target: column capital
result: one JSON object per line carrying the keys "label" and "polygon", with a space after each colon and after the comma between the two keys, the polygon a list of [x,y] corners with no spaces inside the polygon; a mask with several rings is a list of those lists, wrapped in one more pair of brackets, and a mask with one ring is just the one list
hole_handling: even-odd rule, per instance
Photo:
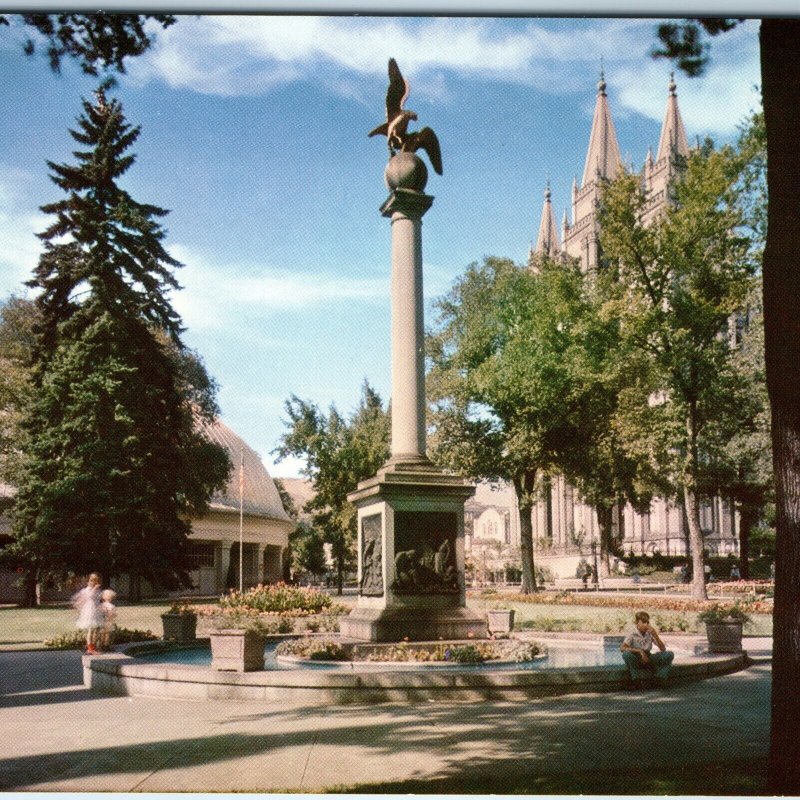
{"label": "column capital", "polygon": [[412,219],[420,219],[432,205],[434,197],[418,191],[399,187],[392,191],[388,198],[380,208],[380,212],[384,217],[391,218],[397,213]]}

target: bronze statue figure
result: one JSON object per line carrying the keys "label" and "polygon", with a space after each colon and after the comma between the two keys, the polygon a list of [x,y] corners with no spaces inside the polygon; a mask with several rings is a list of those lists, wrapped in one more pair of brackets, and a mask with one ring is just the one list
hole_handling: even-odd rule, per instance
{"label": "bronze statue figure", "polygon": [[436,173],[442,175],[442,162],[440,146],[437,136],[431,128],[425,127],[418,131],[408,132],[408,125],[411,120],[417,120],[417,115],[414,111],[402,108],[410,92],[408,82],[403,76],[394,58],[390,58],[388,64],[389,84],[386,97],[386,121],[371,131],[368,136],[386,135],[390,156],[394,156],[398,152],[415,152],[419,149],[425,150]]}

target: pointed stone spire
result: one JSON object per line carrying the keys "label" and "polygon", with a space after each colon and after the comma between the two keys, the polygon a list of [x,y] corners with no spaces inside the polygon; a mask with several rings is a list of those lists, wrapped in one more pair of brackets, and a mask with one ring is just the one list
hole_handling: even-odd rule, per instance
{"label": "pointed stone spire", "polygon": [[683,122],[680,113],[676,92],[676,85],[674,79],[674,73],[670,73],[669,93],[665,115],[662,127],[656,159],[657,162],[666,157],[672,158],[676,154],[685,157],[689,157],[689,146]]}
{"label": "pointed stone spire", "polygon": [[555,215],[552,207],[550,185],[548,180],[544,196],[544,201],[536,247],[536,252],[555,258],[560,251],[560,243]]}
{"label": "pointed stone spire", "polygon": [[583,174],[582,187],[595,180],[597,175],[610,180],[616,176],[621,166],[621,158],[614,127],[606,94],[606,83],[601,69],[598,91],[587,155]]}

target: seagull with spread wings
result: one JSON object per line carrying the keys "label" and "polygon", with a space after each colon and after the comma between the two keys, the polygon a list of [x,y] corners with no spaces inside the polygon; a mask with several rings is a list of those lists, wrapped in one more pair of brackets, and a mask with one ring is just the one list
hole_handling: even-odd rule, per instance
{"label": "seagull with spread wings", "polygon": [[403,107],[410,91],[408,82],[403,76],[394,58],[390,58],[388,64],[389,84],[386,97],[386,121],[371,131],[368,136],[386,135],[390,154],[394,155],[398,150],[402,152],[415,152],[419,149],[425,150],[429,157],[432,165],[437,174],[442,174],[442,163],[440,146],[437,136],[431,128],[425,127],[418,131],[408,133],[409,121],[418,119],[416,113]]}

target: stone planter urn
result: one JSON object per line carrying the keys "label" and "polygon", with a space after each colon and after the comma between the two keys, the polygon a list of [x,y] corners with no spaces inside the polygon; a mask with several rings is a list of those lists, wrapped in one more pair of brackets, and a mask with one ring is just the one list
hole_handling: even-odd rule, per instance
{"label": "stone planter urn", "polygon": [[487,611],[487,626],[490,634],[508,634],[513,630],[514,624],[514,617],[515,611],[512,609],[496,609]]}
{"label": "stone planter urn", "polygon": [[708,650],[712,653],[737,653],[742,652],[742,633],[743,625],[741,621],[735,620],[730,621],[706,622],[706,629],[708,644]]}
{"label": "stone planter urn", "polygon": [[161,615],[163,627],[163,639],[181,642],[193,641],[196,637],[196,628],[197,618],[195,614],[191,613],[174,613],[168,612]]}
{"label": "stone planter urn", "polygon": [[212,661],[211,665],[213,670],[245,672],[264,670],[264,640],[262,634],[255,631],[238,629],[223,629],[210,634]]}

